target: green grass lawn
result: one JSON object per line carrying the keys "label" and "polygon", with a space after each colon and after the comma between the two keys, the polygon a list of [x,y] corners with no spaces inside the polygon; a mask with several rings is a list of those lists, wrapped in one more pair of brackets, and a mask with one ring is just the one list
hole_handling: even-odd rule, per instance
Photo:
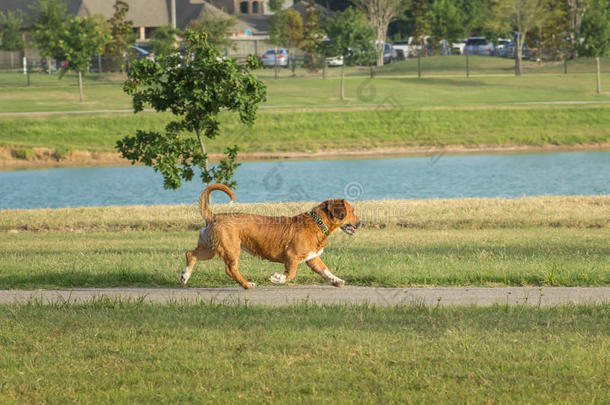
{"label": "green grass lawn", "polygon": [[[404,287],[410,286],[463,285],[488,286],[517,286],[524,285],[551,286],[610,285],[610,229],[533,228],[527,229],[447,230],[414,230],[404,229],[362,230],[353,238],[340,234],[333,236],[325,250],[322,259],[333,273],[351,285]],[[185,251],[196,247],[197,231],[173,232],[38,233],[0,234],[0,289],[13,288],[26,289],[41,288],[135,286],[179,287],[178,276],[183,268]],[[198,263],[189,283],[190,287],[231,286],[236,284],[224,273],[224,264],[220,258]],[[273,272],[283,272],[283,265],[250,257],[244,253],[240,262],[240,271],[245,278],[259,285],[272,285],[266,280]],[[325,284],[325,281],[302,264],[294,284]]]}
{"label": "green grass lawn", "polygon": [[[371,286],[468,285],[490,286],[503,285],[573,286],[610,284],[610,231],[607,214],[608,196],[593,197],[541,197],[510,200],[500,199],[429,200],[373,202],[356,203],[356,212],[369,226],[352,238],[342,233],[332,236],[322,258],[331,270],[349,284]],[[178,276],[184,265],[184,251],[195,247],[201,220],[196,207],[120,207],[43,210],[4,210],[0,227],[0,288],[38,288],[112,286],[150,286],[179,287]],[[234,282],[225,275],[221,258],[198,263],[189,286],[233,286]],[[260,285],[268,284],[268,275],[282,270],[282,265],[259,260],[243,254],[239,269],[246,278]],[[313,203],[291,203],[287,204],[239,204],[237,211],[290,215],[310,209]],[[323,284],[323,280],[301,264],[294,284]],[[214,211],[227,210],[226,206],[215,206]]]}
{"label": "green grass lawn", "polygon": [[360,306],[298,306],[276,309],[258,307],[185,304],[156,305],[143,303],[100,300],[84,305],[17,305],[0,307],[0,401],[4,403],[185,403],[488,403],[606,403],[608,390],[609,305],[538,308],[497,306],[488,308],[428,308],[416,305],[388,308],[375,308]]}

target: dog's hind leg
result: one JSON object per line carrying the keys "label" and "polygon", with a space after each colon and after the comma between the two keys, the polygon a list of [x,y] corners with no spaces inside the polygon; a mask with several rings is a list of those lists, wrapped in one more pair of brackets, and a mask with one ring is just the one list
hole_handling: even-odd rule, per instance
{"label": "dog's hind leg", "polygon": [[180,276],[180,280],[185,286],[191,276],[195,263],[199,260],[208,260],[213,258],[217,254],[210,247],[204,244],[199,244],[195,250],[187,251],[186,254],[186,266]]}
{"label": "dog's hind leg", "polygon": [[306,263],[312,270],[318,274],[332,285],[336,287],[342,287],[345,283],[345,281],[333,275],[319,257],[316,257],[306,262]]}
{"label": "dog's hind leg", "polygon": [[219,252],[225,263],[225,270],[226,274],[233,279],[238,283],[245,289],[253,289],[256,285],[255,283],[249,282],[243,278],[238,269],[240,249],[235,252],[231,252],[223,251]]}

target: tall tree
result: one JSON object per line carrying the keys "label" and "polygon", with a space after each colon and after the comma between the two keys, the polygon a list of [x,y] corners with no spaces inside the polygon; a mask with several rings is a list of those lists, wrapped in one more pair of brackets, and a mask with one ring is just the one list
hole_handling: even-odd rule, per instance
{"label": "tall tree", "polygon": [[[308,70],[316,71],[320,64],[319,57],[320,47],[324,37],[324,33],[320,23],[320,11],[315,7],[316,5],[315,0],[309,0],[303,26],[303,35],[302,48],[304,51],[304,65]],[[323,59],[321,63],[326,63]]]}
{"label": "tall tree", "polygon": [[174,28],[170,25],[159,27],[153,31],[153,33],[150,40],[150,44],[156,56],[163,55],[168,55],[177,52],[176,43],[176,39],[179,34],[180,36],[180,31]]}
{"label": "tall tree", "polygon": [[14,63],[14,57],[13,52],[24,50],[25,44],[21,31],[21,27],[23,23],[23,19],[21,11],[13,12],[9,10],[6,13],[0,12],[0,49],[10,52],[10,65],[12,70]]}
{"label": "tall tree", "polygon": [[436,44],[440,39],[445,39],[450,42],[454,42],[459,38],[463,36],[465,32],[464,27],[463,16],[461,11],[456,4],[454,0],[436,0],[433,4],[431,9],[432,35],[435,39]]}
{"label": "tall tree", "polygon": [[110,28],[110,40],[105,44],[104,54],[112,59],[108,65],[113,70],[117,70],[124,71],[125,67],[125,60],[124,56],[129,50],[131,45],[135,44],[136,36],[132,29],[133,25],[133,21],[125,19],[129,8],[128,4],[122,0],[117,0],[113,6],[114,13],[108,21]]}
{"label": "tall tree", "polygon": [[341,68],[340,95],[340,99],[344,101],[344,70],[346,64],[351,64],[357,61],[361,63],[372,62],[375,58],[376,50],[373,42],[375,37],[375,30],[366,19],[365,15],[360,11],[350,7],[342,12],[337,12],[331,20],[326,22],[325,27],[328,39],[325,46],[327,47],[327,55],[333,55],[342,56],[344,62]]}
{"label": "tall tree", "polygon": [[80,101],[83,102],[83,89],[82,76],[88,69],[91,58],[101,52],[109,38],[109,31],[106,25],[105,19],[100,15],[96,16],[95,15],[87,17],[76,17],[70,20],[63,34],[59,40],[58,46],[65,58],[67,64],[63,66],[61,73],[60,78],[70,69],[77,71],[78,75],[78,80]]}
{"label": "tall tree", "polygon": [[580,43],[581,34],[581,30],[582,20],[586,11],[589,0],[567,0],[568,5],[569,9],[568,11],[569,19],[569,34],[571,41],[572,57],[574,58],[578,56],[578,51]]}
{"label": "tall tree", "polygon": [[413,38],[414,36],[414,43],[420,47],[417,53],[422,52],[427,53],[425,37],[431,34],[432,28],[432,20],[428,0],[420,0],[415,2],[414,8],[412,12],[414,23]]}
{"label": "tall tree", "polygon": [[538,22],[537,26],[538,30],[537,37],[540,47],[541,57],[547,55],[554,59],[561,59],[566,51],[570,50],[570,42],[565,40],[566,35],[569,31],[568,5],[565,0],[547,0],[544,4],[544,11],[542,20]]}
{"label": "tall tree", "polygon": [[35,23],[32,30],[32,35],[39,51],[42,57],[46,57],[50,68],[50,59],[61,61],[65,60],[65,54],[59,44],[61,39],[64,35],[68,25],[69,19],[65,2],[61,0],[39,0],[32,8],[39,13],[39,18]]}
{"label": "tall tree", "polygon": [[163,175],[165,188],[176,189],[180,187],[182,180],[189,181],[193,179],[195,167],[200,169],[202,181],[207,185],[213,180],[234,187],[233,174],[237,166],[235,162],[238,148],[235,146],[226,150],[227,157],[216,167],[210,169],[203,137],[211,139],[219,135],[220,131],[219,113],[226,110],[238,112],[242,123],[252,125],[254,121],[258,103],[265,100],[265,85],[250,72],[261,65],[259,60],[251,54],[246,65],[238,65],[233,58],[223,58],[218,48],[207,43],[206,34],[187,29],[185,33],[185,57],[175,54],[161,54],[155,61],[144,59],[133,64],[129,78],[124,85],[124,91],[133,97],[133,105],[136,113],[142,111],[147,104],[159,112],[171,111],[177,119],[167,124],[163,132],[138,130],[136,136],[128,136],[117,142],[117,148],[123,156],[133,162],[140,162],[152,167]]}
{"label": "tall tree", "polygon": [[236,48],[236,43],[230,37],[232,28],[237,24],[237,20],[231,16],[215,16],[207,12],[203,17],[190,23],[189,24],[189,28],[199,32],[206,33],[208,42],[209,44],[217,47],[223,51]]}
{"label": "tall tree", "polygon": [[409,8],[410,0],[354,0],[355,4],[366,13],[371,23],[375,29],[376,34],[377,54],[377,66],[383,66],[383,53],[387,35],[388,27],[391,22],[401,16],[403,12]]}
{"label": "tall tree", "polygon": [[271,29],[270,38],[273,43],[282,47],[290,48],[292,51],[302,45],[304,37],[304,29],[301,15],[295,9],[289,8],[278,12],[273,16]]}
{"label": "tall tree", "polygon": [[605,55],[610,55],[610,0],[591,0],[588,9],[583,18],[582,27],[582,32],[584,39],[580,49],[580,54],[588,56],[592,56],[596,58],[596,73],[597,93],[601,94],[601,81],[600,62],[599,57]]}
{"label": "tall tree", "polygon": [[579,53],[584,56],[589,56],[596,57],[610,54],[610,0],[590,0],[588,9],[584,15],[582,21],[581,32],[583,40],[582,44],[579,48]]}
{"label": "tall tree", "polygon": [[516,35],[515,70],[515,75],[521,75],[522,50],[526,42],[527,35],[536,25],[540,21],[544,18],[544,0],[500,0],[496,9],[496,18],[500,21],[506,24],[515,31]]}

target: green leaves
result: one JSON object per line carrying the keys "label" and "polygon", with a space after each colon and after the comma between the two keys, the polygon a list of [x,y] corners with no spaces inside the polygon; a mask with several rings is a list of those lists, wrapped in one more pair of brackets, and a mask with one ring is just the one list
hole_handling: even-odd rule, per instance
{"label": "green leaves", "polygon": [[71,69],[86,73],[91,57],[100,53],[106,43],[109,39],[109,34],[101,24],[93,16],[84,18],[76,17],[70,20],[60,37],[58,42],[58,46],[64,55],[68,65],[62,70]]}
{"label": "green leaves", "polygon": [[148,105],[157,111],[171,111],[177,118],[166,126],[164,134],[139,132],[135,137],[126,137],[117,143],[117,148],[126,158],[152,166],[164,176],[164,187],[175,189],[181,186],[181,179],[189,181],[193,178],[193,167],[201,169],[203,182],[207,184],[213,180],[234,186],[233,175],[239,164],[235,163],[238,149],[236,145],[226,150],[226,157],[214,168],[208,168],[207,159],[201,136],[213,139],[221,132],[217,114],[224,110],[237,111],[243,124],[252,125],[256,116],[257,104],[265,100],[266,88],[250,71],[260,66],[260,62],[252,54],[245,65],[238,65],[234,59],[223,57],[217,47],[208,44],[206,34],[187,29],[185,33],[185,46],[184,57],[176,53],[159,56],[156,61],[141,60],[131,66],[129,79],[123,84],[124,91],[133,97],[134,112],[140,112]]}
{"label": "green leaves", "polygon": [[351,64],[357,61],[364,64],[369,63],[375,58],[375,31],[373,27],[368,24],[363,13],[350,7],[344,11],[335,13],[334,18],[326,23],[325,29],[329,40],[326,44],[327,51],[326,56],[343,56],[346,63]]}
{"label": "green leaves", "polygon": [[20,31],[23,20],[22,12],[18,9],[16,12],[6,11],[6,13],[0,12],[0,49],[7,51],[16,51],[23,50],[25,46],[25,42]]}

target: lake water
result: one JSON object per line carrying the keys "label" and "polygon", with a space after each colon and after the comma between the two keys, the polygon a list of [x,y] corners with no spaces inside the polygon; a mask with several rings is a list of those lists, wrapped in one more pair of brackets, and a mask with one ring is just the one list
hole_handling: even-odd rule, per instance
{"label": "lake water", "polygon": [[[319,201],[330,198],[345,198],[353,200],[479,197],[512,197],[546,195],[589,195],[610,193],[610,152],[571,152],[567,153],[446,156],[320,161],[245,162],[237,171],[236,202],[292,201]],[[0,209],[154,204],[190,204],[196,202],[203,187],[198,180],[186,183],[178,190],[163,190],[161,175],[146,167],[105,167],[101,168],[71,168],[10,171],[0,172]],[[229,200],[218,191],[214,196],[214,202],[225,202]]]}

